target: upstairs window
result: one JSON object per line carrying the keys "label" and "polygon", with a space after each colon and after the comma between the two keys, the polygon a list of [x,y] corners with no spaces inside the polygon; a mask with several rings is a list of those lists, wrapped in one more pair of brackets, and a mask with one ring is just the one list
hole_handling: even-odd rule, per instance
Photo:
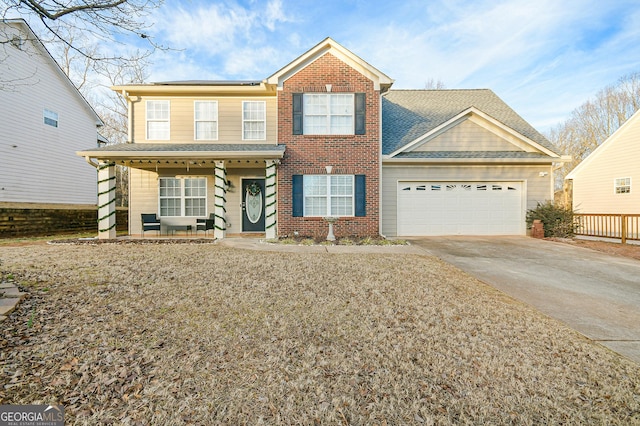
{"label": "upstairs window", "polygon": [[170,102],[167,100],[152,100],[146,101],[146,126],[147,140],[170,140]]}
{"label": "upstairs window", "polygon": [[365,134],[365,93],[293,93],[293,134],[300,135],[358,135]]}
{"label": "upstairs window", "polygon": [[266,102],[262,101],[243,101],[243,140],[266,140]]}
{"label": "upstairs window", "polygon": [[194,105],[195,135],[195,140],[218,140],[218,101],[195,101]]}
{"label": "upstairs window", "polygon": [[45,109],[44,108],[43,115],[43,120],[44,124],[54,127],[58,128],[58,114],[55,112]]}
{"label": "upstairs window", "polygon": [[631,180],[630,176],[625,178],[616,178],[614,182],[614,186],[615,194],[623,194],[630,193],[631,191]]}

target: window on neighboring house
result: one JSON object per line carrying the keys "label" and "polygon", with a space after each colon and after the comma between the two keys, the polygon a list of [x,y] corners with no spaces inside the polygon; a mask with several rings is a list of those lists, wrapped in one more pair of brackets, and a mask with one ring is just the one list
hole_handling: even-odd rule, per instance
{"label": "window on neighboring house", "polygon": [[146,102],[146,120],[147,124],[146,128],[147,136],[147,140],[170,140],[170,100],[150,100]]}
{"label": "window on neighboring house", "polygon": [[615,193],[617,194],[621,194],[630,193],[631,191],[631,180],[630,176],[625,178],[616,178],[614,184]]}
{"label": "window on neighboring house", "polygon": [[293,216],[323,217],[328,216],[365,216],[365,175],[294,175],[292,184],[293,188]]}
{"label": "window on neighboring house", "polygon": [[43,116],[44,124],[54,127],[58,127],[58,114],[55,112],[45,109],[43,111]]}
{"label": "window on neighboring house", "polygon": [[218,101],[195,101],[194,108],[195,132],[195,140],[218,140]]}
{"label": "window on neighboring house", "polygon": [[243,101],[243,140],[266,140],[266,102],[262,101]]}
{"label": "window on neighboring house", "polygon": [[365,134],[365,93],[293,93],[293,133],[300,135],[358,135]]}
{"label": "window on neighboring house", "polygon": [[202,177],[197,177],[193,178],[159,178],[159,194],[160,216],[164,217],[173,216],[200,217],[206,216],[207,195],[206,178]]}

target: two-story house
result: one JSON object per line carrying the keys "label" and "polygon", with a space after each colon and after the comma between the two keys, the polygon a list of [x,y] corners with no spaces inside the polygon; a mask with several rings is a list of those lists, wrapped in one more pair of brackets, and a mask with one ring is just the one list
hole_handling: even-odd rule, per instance
{"label": "two-story house", "polygon": [[171,82],[113,87],[129,102],[129,143],[78,152],[98,166],[102,238],[114,238],[109,193],[114,163],[130,167],[130,234],[142,234],[141,213],[157,213],[162,223],[162,234],[179,225],[194,225],[196,219],[214,215],[216,238],[223,238],[229,233],[260,233],[269,238],[286,235],[322,236],[328,233],[327,217],[335,220],[334,231],[337,236],[366,235],[525,234],[525,209],[552,196],[552,164],[561,158],[544,138],[489,90],[467,91],[391,91],[392,79],[329,37],[263,81],[226,82],[204,81]]}
{"label": "two-story house", "polygon": [[73,229],[71,225],[83,220],[80,216],[89,218],[87,225],[95,225],[96,193],[95,172],[74,152],[88,146],[97,146],[97,127],[102,125],[101,120],[70,80],[24,20],[0,20],[0,235],[13,235]]}

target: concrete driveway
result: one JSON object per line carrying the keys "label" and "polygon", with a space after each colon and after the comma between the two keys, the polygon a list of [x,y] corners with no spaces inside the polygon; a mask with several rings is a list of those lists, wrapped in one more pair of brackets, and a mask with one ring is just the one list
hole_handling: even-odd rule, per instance
{"label": "concrete driveway", "polygon": [[612,256],[584,248],[526,237],[426,237],[411,239],[412,243],[514,298],[530,305],[542,312],[563,322],[575,330],[628,358],[640,364],[640,261]]}

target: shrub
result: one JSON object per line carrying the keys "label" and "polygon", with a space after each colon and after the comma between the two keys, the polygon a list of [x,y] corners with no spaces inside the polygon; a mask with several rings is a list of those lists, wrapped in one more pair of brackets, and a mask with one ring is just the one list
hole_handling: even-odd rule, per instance
{"label": "shrub", "polygon": [[556,204],[551,201],[547,201],[543,203],[538,203],[536,208],[527,211],[526,218],[528,227],[531,227],[534,220],[540,220],[544,226],[544,237],[556,237],[565,238],[575,236],[574,213],[570,208]]}

